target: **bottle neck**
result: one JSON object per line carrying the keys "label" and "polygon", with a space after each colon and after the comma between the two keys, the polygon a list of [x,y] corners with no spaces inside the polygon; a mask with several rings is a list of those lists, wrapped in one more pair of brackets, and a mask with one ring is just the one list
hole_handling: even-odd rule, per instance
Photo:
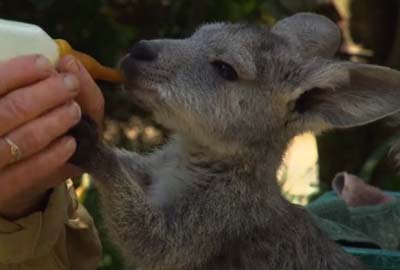
{"label": "bottle neck", "polygon": [[72,55],[78,59],[85,67],[91,75],[95,80],[102,80],[111,82],[116,83],[122,83],[124,80],[122,73],[118,70],[101,65],[99,62],[92,57],[84,53],[74,50],[67,41],[60,39],[54,40],[58,46],[59,50],[59,54],[60,58],[66,55]]}

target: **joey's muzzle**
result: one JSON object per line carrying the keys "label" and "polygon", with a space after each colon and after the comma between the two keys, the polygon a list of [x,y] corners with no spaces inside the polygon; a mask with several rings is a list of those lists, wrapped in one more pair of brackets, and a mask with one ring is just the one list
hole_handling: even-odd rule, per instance
{"label": "joey's muzzle", "polygon": [[120,66],[126,78],[129,80],[137,74],[139,65],[148,63],[153,62],[158,58],[158,52],[157,48],[148,41],[143,40],[136,43],[129,51],[127,55],[123,57],[121,61]]}

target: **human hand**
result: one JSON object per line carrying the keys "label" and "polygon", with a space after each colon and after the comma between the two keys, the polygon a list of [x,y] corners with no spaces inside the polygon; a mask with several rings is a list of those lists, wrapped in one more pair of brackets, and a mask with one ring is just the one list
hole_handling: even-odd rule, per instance
{"label": "human hand", "polygon": [[[70,171],[65,165],[76,149],[76,141],[71,137],[63,136],[70,128],[79,122],[81,115],[81,110],[79,104],[73,101],[79,95],[80,81],[77,76],[67,72],[61,73],[56,72],[44,57],[36,56],[24,56],[0,63],[0,215],[12,219],[25,215],[37,209],[44,199],[46,191],[62,182],[66,178],[48,177],[55,174],[66,175]],[[21,151],[20,160],[12,162],[16,155],[12,155],[10,142],[16,144]]]}
{"label": "human hand", "polygon": [[89,115],[96,123],[99,129],[100,136],[103,128],[104,108],[104,98],[102,94],[100,89],[84,66],[83,66],[81,62],[71,55],[68,55],[61,59],[57,69],[61,72],[75,74],[79,80],[80,90],[78,95],[75,99],[82,109],[83,113]]}

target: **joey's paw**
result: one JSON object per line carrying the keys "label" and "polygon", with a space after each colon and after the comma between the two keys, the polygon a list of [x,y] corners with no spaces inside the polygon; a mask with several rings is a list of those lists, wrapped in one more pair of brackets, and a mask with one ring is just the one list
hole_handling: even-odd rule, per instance
{"label": "joey's paw", "polygon": [[74,155],[70,158],[68,162],[75,165],[79,167],[84,165],[91,157],[96,151],[97,147],[99,143],[99,138],[97,126],[95,122],[87,115],[83,114],[81,119],[79,123],[74,127],[68,131],[67,135],[74,137],[77,143],[77,147]]}

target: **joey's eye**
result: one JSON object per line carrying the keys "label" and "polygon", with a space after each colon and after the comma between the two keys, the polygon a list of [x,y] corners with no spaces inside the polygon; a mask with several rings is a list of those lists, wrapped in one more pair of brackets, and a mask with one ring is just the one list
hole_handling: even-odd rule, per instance
{"label": "joey's eye", "polygon": [[219,74],[220,76],[229,81],[234,81],[238,80],[238,75],[234,68],[230,65],[222,61],[218,61],[218,60],[211,63],[216,70]]}

